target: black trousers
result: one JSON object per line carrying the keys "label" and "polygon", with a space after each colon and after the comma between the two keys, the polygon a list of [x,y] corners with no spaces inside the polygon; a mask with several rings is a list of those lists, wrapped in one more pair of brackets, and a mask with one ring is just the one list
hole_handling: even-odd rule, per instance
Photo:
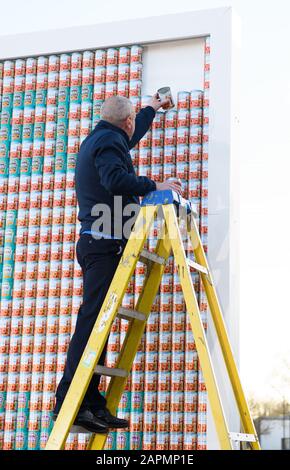
{"label": "black trousers", "polygon": [[[56,393],[56,402],[54,411],[58,413],[60,409],[86,345],[106,295],[120,260],[125,243],[118,240],[95,240],[91,235],[83,234],[78,241],[76,248],[77,259],[82,269],[83,275],[83,302],[79,310],[74,334],[71,340],[68,351],[66,364],[63,376],[58,386]],[[89,407],[92,411],[106,408],[106,401],[99,391],[100,376],[94,373],[82,403],[81,408],[83,409]],[[105,347],[98,363],[103,365],[105,360],[107,346]]]}

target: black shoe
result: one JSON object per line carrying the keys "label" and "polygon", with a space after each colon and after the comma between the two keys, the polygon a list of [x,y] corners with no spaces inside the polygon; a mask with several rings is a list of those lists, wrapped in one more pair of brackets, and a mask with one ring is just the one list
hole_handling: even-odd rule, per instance
{"label": "black shoe", "polygon": [[[80,410],[75,419],[74,424],[75,425],[80,426],[89,431],[93,433],[99,433],[103,434],[108,432],[108,426],[104,421],[100,419],[92,413],[92,411],[88,409],[83,409],[85,410]],[[58,413],[53,413],[52,419],[55,421],[57,419]]]}
{"label": "black shoe", "polygon": [[94,411],[93,413],[96,418],[99,419],[110,428],[125,428],[129,427],[129,423],[126,419],[121,419],[115,416],[114,417],[106,407],[105,409]]}

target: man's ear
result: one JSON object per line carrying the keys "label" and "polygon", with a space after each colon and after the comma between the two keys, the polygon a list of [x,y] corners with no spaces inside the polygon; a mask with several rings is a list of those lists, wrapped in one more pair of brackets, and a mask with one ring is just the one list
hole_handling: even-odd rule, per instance
{"label": "man's ear", "polygon": [[128,115],[127,121],[126,119],[127,125],[131,126],[133,124],[133,120],[131,114],[129,117]]}

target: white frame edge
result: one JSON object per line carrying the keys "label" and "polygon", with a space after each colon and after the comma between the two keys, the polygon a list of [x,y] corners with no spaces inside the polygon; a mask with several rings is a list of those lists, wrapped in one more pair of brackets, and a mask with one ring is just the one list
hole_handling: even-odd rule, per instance
{"label": "white frame edge", "polygon": [[[213,273],[235,355],[239,360],[239,223],[238,146],[239,109],[237,89],[239,76],[238,72],[240,41],[239,21],[230,7],[200,11],[196,11],[130,20],[14,35],[1,36],[0,45],[0,60],[109,47],[131,44],[146,44],[200,37],[211,36],[210,140],[209,147],[209,227],[208,250],[209,262]],[[239,422],[235,406],[232,400],[226,400],[227,404],[225,410],[231,431],[239,432]],[[207,442],[210,449],[219,448],[215,433],[211,413],[209,413]],[[211,334],[212,326],[209,320],[208,338],[214,364],[219,363],[219,354],[215,336]],[[222,372],[217,370],[218,379],[223,380]]]}

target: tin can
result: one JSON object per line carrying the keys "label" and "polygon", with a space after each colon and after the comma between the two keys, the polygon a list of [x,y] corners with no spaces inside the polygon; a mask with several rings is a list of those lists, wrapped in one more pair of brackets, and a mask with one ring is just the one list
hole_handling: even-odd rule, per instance
{"label": "tin can", "polygon": [[184,389],[184,375],[183,371],[173,371],[172,373],[171,382],[172,390],[175,391],[183,391]]}
{"label": "tin can", "polygon": [[196,433],[197,431],[197,415],[196,413],[188,412],[186,413],[184,413],[184,432],[187,433]]}
{"label": "tin can", "polygon": [[178,127],[177,130],[177,142],[178,146],[181,144],[186,144],[187,146],[189,139],[189,131],[188,127]]}
{"label": "tin can", "polygon": [[182,392],[176,391],[171,394],[171,403],[170,408],[172,412],[182,412],[184,407],[184,393]]}
{"label": "tin can", "polygon": [[189,109],[190,105],[190,93],[186,91],[180,91],[182,92],[178,92],[177,98],[178,110],[183,109]]}
{"label": "tin can", "polygon": [[189,391],[191,392],[185,391],[184,396],[184,411],[187,412],[196,413],[197,411],[198,395],[196,391]]}
{"label": "tin can", "polygon": [[[79,85],[71,85],[70,90],[70,101],[71,103],[76,102],[81,102],[82,93],[82,89],[81,84],[77,84]],[[75,83],[79,82],[80,80],[81,74],[79,70],[75,78]]]}
{"label": "tin can", "polygon": [[183,413],[179,411],[172,411],[170,415],[170,434],[171,432],[178,433],[182,433],[183,427]]}
{"label": "tin can", "polygon": [[118,95],[126,97],[128,97],[129,93],[129,82],[124,80],[119,80],[117,86],[117,91]]}
{"label": "tin can", "polygon": [[163,146],[164,138],[164,130],[162,129],[153,129],[152,134],[152,146],[155,147],[161,147]]}
{"label": "tin can", "polygon": [[169,448],[169,434],[166,432],[158,432],[156,435],[156,450],[168,450]]}
{"label": "tin can", "polygon": [[197,371],[193,370],[186,370],[185,377],[185,391],[191,391],[196,392],[197,390],[198,379],[198,375]]}
{"label": "tin can", "polygon": [[14,445],[15,439],[15,430],[9,430],[5,431],[3,442],[3,450],[12,450]]}
{"label": "tin can", "polygon": [[188,127],[190,122],[190,113],[188,109],[186,108],[184,109],[179,109],[177,115],[177,126],[180,127]]}
{"label": "tin can", "polygon": [[117,436],[117,449],[122,450],[128,450],[130,447],[130,433],[126,431],[118,431]]}
{"label": "tin can", "polygon": [[94,65],[94,53],[91,51],[85,51],[83,52],[82,61],[82,65],[83,69],[86,68],[92,68]]}
{"label": "tin can", "polygon": [[118,78],[118,66],[116,65],[108,65],[106,69],[106,82],[117,82]]}
{"label": "tin can", "polygon": [[138,62],[132,62],[130,66],[130,80],[132,80],[136,79],[141,80],[142,78],[142,67],[143,69],[142,63]]}
{"label": "tin can", "polygon": [[[164,151],[162,146],[154,146],[151,151],[152,152],[151,159],[152,165],[161,165],[163,162],[163,157]],[[149,149],[146,150],[149,151]],[[144,149],[139,149],[142,150]]]}
{"label": "tin can", "polygon": [[5,60],[4,63],[3,72],[3,76],[6,77],[14,77],[15,71],[15,65],[14,61],[10,60]]}
{"label": "tin can", "polygon": [[190,144],[201,144],[202,140],[202,127],[200,126],[190,126],[189,140]]}
{"label": "tin can", "polygon": [[109,432],[108,435],[106,443],[106,445],[105,449],[108,450],[112,450],[116,449],[116,432]]}
{"label": "tin can", "polygon": [[157,408],[157,394],[154,392],[145,392],[144,399],[144,411],[147,412],[156,412]]}
{"label": "tin can", "polygon": [[129,85],[129,97],[135,97],[140,96],[141,91],[142,81],[139,79],[135,79],[131,80],[130,78]]}
{"label": "tin can", "polygon": [[99,49],[95,51],[95,66],[105,66],[106,64],[106,50],[100,49]]}
{"label": "tin can", "polygon": [[156,433],[154,432],[144,432],[143,437],[143,449],[146,450],[155,450],[156,440]]}
{"label": "tin can", "polygon": [[185,341],[185,335],[184,331],[173,331],[172,338],[172,347],[173,351],[184,351]]}
{"label": "tin can", "polygon": [[172,297],[171,293],[161,293],[160,298],[160,311],[163,312],[171,312],[172,310]]}
{"label": "tin can", "polygon": [[81,69],[82,67],[82,54],[79,52],[75,52],[71,54],[71,68],[74,69]]}
{"label": "tin can", "polygon": [[47,73],[39,73],[37,74],[36,83],[36,89],[39,90],[47,90],[48,81],[48,77]]}
{"label": "tin can", "polygon": [[195,433],[187,433],[185,434],[184,435],[184,442],[183,446],[184,450],[196,450],[197,448],[197,434]]}
{"label": "tin can", "polygon": [[[12,94],[14,90],[14,79],[15,78],[6,76],[3,81],[3,95],[6,95],[5,98],[5,107],[11,107],[8,105],[12,104],[13,97]],[[9,94],[11,94],[11,96],[7,96]],[[4,97],[3,99],[3,104],[4,102]]]}
{"label": "tin can", "polygon": [[142,432],[143,426],[143,414],[142,412],[134,411],[132,413],[131,411],[130,422],[130,432]]}
{"label": "tin can", "polygon": [[152,165],[151,174],[151,179],[154,181],[158,182],[162,182],[163,180],[163,168],[162,164],[154,164],[156,165]]}
{"label": "tin can", "polygon": [[133,45],[135,46],[131,46],[131,63],[136,62],[142,62],[142,55],[143,47],[138,45]]}
{"label": "tin can", "polygon": [[164,180],[168,179],[175,176],[175,164],[173,163],[165,163],[163,169],[163,174]]}
{"label": "tin can", "polygon": [[157,419],[156,416],[156,412],[146,412],[144,415],[144,425],[143,423],[144,432],[155,432],[156,428],[156,423]]}
{"label": "tin can", "polygon": [[55,55],[50,55],[48,59],[48,71],[51,72],[55,72],[59,70],[60,63],[60,59],[59,56]]}
{"label": "tin can", "polygon": [[160,371],[159,369],[158,376],[158,392],[169,392],[170,390],[171,384],[170,386],[171,377],[171,373],[168,371]]}
{"label": "tin can", "polygon": [[[118,70],[118,81],[129,81],[130,77],[130,65],[127,63],[119,63]],[[105,81],[105,79],[104,79],[100,81]],[[136,78],[135,77],[132,77],[132,78]],[[139,78],[140,77],[136,77],[137,78]]]}
{"label": "tin can", "polygon": [[[145,368],[146,372],[150,371],[154,371],[157,372],[158,368],[158,352],[156,351],[151,351],[146,353],[146,361]],[[144,367],[144,364],[143,365]]]}
{"label": "tin can", "polygon": [[156,332],[151,331],[146,333],[146,351],[150,352],[151,351],[158,351],[158,333]]}
{"label": "tin can", "polygon": [[[127,391],[124,391],[121,398],[118,409],[124,411],[128,412],[130,411],[131,397],[131,392]],[[131,416],[131,420],[132,422],[132,418]]]}
{"label": "tin can", "polygon": [[166,391],[158,391],[157,407],[158,413],[161,412],[169,412],[170,408],[170,393],[167,389]]}
{"label": "tin can", "polygon": [[119,61],[118,59],[119,64],[129,64],[130,62],[130,57],[131,51],[129,47],[120,47],[119,52]]}
{"label": "tin can", "polygon": [[170,450],[182,450],[183,448],[183,433],[181,432],[170,432],[170,442],[169,446]]}
{"label": "tin can", "polygon": [[192,90],[190,93],[190,108],[202,108],[203,106],[203,91],[199,90]]}
{"label": "tin can", "polygon": [[203,110],[200,108],[192,108],[190,111],[190,124],[191,126],[195,125],[200,126],[204,123],[203,114]]}
{"label": "tin can", "polygon": [[164,139],[165,146],[175,146],[177,142],[177,133],[176,129],[172,128],[165,128]]}
{"label": "tin can", "polygon": [[108,48],[106,52],[106,60],[107,66],[113,65],[117,65],[118,63],[118,54],[119,56],[118,49],[116,48]]}
{"label": "tin can", "polygon": [[142,432],[130,432],[130,449],[135,450],[141,449],[142,447],[143,436]]}
{"label": "tin can", "polygon": [[159,361],[158,366],[158,368],[160,372],[165,371],[170,371],[171,369],[171,352],[169,351],[160,351],[158,357]]}
{"label": "tin can", "polygon": [[[111,82],[106,82],[105,89],[105,93],[104,98],[107,99],[117,94],[117,82],[113,82],[113,81]],[[99,97],[101,96],[98,96],[97,99],[104,99]]]}
{"label": "tin can", "polygon": [[144,165],[148,165],[150,164],[151,156],[151,151],[150,147],[141,147],[139,153],[139,164]]}
{"label": "tin can", "polygon": [[155,391],[156,393],[157,389],[158,376],[157,372],[153,371],[148,371],[145,375],[145,391]]}
{"label": "tin can", "polygon": [[[185,358],[184,357],[184,352],[180,350],[176,351],[177,350],[173,350],[172,361],[172,369],[175,371],[183,371],[184,369]],[[173,346],[174,348],[174,345]]]}
{"label": "tin can", "polygon": [[137,114],[140,111],[141,107],[141,101],[140,96],[132,96],[131,95],[130,100],[132,104],[133,108]]}
{"label": "tin can", "polygon": [[143,412],[144,394],[143,390],[144,386],[144,376],[143,372],[139,371],[133,371],[132,378],[132,382],[131,403],[131,409],[134,411],[139,412]]}
{"label": "tin can", "polygon": [[176,177],[181,179],[182,180],[187,180],[188,178],[188,162],[177,162],[176,167]]}
{"label": "tin can", "polygon": [[14,67],[15,73],[15,77],[18,76],[25,75],[25,60],[23,59],[18,59],[16,60],[15,61]]}

